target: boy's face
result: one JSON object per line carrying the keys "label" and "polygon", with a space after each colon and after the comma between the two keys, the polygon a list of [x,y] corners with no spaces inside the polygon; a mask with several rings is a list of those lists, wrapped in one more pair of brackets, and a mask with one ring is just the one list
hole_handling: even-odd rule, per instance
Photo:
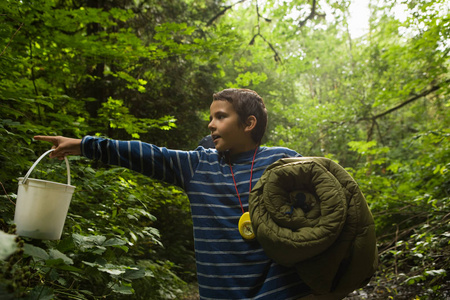
{"label": "boy's face", "polygon": [[255,149],[256,145],[251,138],[251,130],[247,125],[242,124],[237,113],[234,109],[232,104],[225,100],[214,100],[210,107],[210,122],[208,126],[209,129],[216,148],[219,152],[229,150],[231,155]]}

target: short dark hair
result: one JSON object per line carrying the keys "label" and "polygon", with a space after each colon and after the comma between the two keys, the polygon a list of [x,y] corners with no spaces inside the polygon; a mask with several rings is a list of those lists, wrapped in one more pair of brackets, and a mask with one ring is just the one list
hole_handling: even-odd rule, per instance
{"label": "short dark hair", "polygon": [[257,119],[257,123],[251,134],[253,141],[259,144],[263,137],[266,130],[268,118],[267,110],[262,97],[258,95],[255,91],[248,89],[239,89],[232,88],[228,89],[225,89],[213,95],[213,101],[220,100],[224,100],[230,102],[240,118],[242,125],[246,125],[247,118],[252,115]]}

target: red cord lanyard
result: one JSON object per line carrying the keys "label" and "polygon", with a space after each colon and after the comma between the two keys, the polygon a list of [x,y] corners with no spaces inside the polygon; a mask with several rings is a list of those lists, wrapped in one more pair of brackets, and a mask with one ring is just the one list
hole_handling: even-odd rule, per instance
{"label": "red cord lanyard", "polygon": [[[229,165],[231,172],[235,188],[239,201],[242,211],[242,213],[245,213],[241,200],[240,196],[235,179],[232,167],[230,162],[229,161]],[[252,161],[250,178],[249,187],[249,192],[251,192],[252,186],[252,177],[253,169],[255,158],[257,152],[258,146],[255,150]]]}
{"label": "red cord lanyard", "polygon": [[[239,221],[238,228],[241,235],[244,239],[250,240],[255,238],[251,224],[249,213],[244,211],[243,205],[240,196],[235,179],[235,178],[232,167],[230,161],[229,164],[235,188],[239,201],[243,215],[241,217]],[[252,178],[254,163],[258,147],[255,150],[252,161],[251,171],[250,173],[249,192],[250,194],[252,187]]]}

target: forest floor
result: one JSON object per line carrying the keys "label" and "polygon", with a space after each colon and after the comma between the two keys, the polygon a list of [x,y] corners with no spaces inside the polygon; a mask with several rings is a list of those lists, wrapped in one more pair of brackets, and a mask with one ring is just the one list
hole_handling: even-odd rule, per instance
{"label": "forest floor", "polygon": [[395,280],[384,278],[380,274],[376,274],[371,281],[363,288],[355,291],[348,295],[344,300],[383,300],[387,299],[398,300],[417,300],[421,299],[426,300],[430,299],[443,300],[450,300],[450,279],[440,284],[440,288],[435,291],[425,288],[423,283],[418,283],[411,285],[402,284],[403,280],[397,279]]}
{"label": "forest floor", "polygon": [[186,292],[186,293],[182,299],[183,300],[199,300],[198,287],[197,283],[190,283]]}
{"label": "forest floor", "polygon": [[[433,296],[432,293],[427,293],[420,284],[406,286],[391,282],[386,279],[381,281],[380,278],[375,277],[368,285],[361,289],[354,291],[342,300],[384,300],[388,299],[397,300],[417,300],[419,299],[446,300],[450,299],[450,281],[448,281],[443,285],[439,291],[440,295],[438,296]],[[183,300],[199,300],[198,290],[198,286],[194,283],[189,285],[187,293],[183,298]]]}
{"label": "forest floor", "polygon": [[439,289],[439,295],[433,295],[433,292],[424,290],[424,288],[420,284],[404,286],[386,282],[384,285],[380,282],[375,286],[370,283],[365,287],[353,292],[343,300],[383,300],[387,299],[398,300],[413,300],[426,299],[446,300],[450,299],[450,280],[446,284]]}

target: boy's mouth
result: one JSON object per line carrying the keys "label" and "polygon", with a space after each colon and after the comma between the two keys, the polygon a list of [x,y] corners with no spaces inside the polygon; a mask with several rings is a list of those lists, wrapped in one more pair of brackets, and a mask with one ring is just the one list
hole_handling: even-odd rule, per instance
{"label": "boy's mouth", "polygon": [[215,141],[221,137],[218,135],[211,135],[213,141]]}

